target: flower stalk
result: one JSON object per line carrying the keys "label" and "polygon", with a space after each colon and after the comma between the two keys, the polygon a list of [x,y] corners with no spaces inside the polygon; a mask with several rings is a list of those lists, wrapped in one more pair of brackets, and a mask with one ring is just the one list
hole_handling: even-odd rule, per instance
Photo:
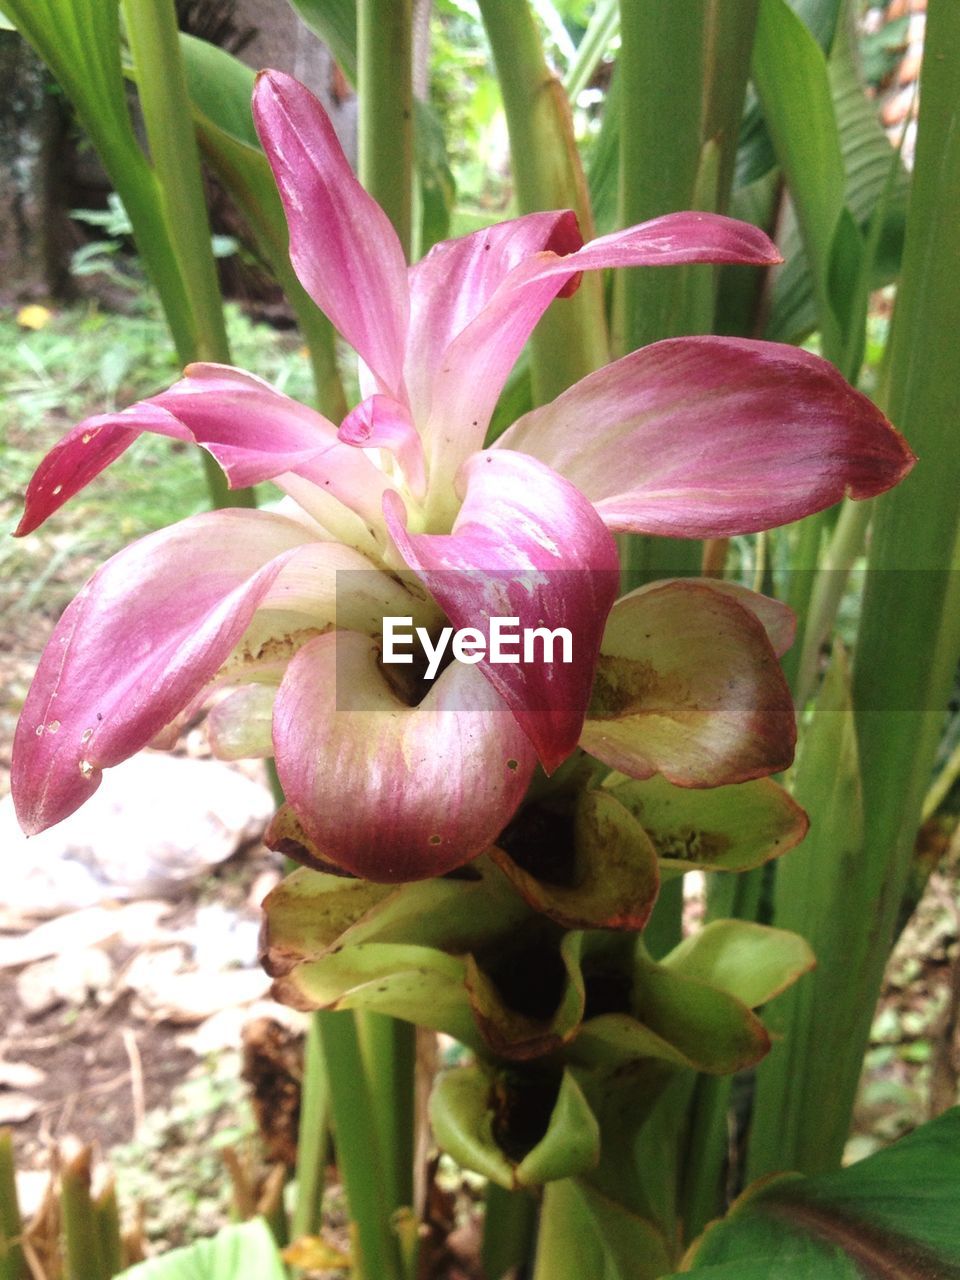
{"label": "flower stalk", "polygon": [[[494,57],[509,132],[515,195],[520,212],[569,208],[576,213],[585,240],[593,234],[593,220],[586,183],[575,139],[569,98],[546,62],[540,36],[528,0],[480,0],[479,6]],[[531,356],[534,404],[549,400],[609,359],[609,345],[601,279],[595,276],[584,280],[576,295],[551,307],[532,336]]]}
{"label": "flower stalk", "polygon": [[[162,214],[182,279],[188,283],[187,298],[192,323],[189,352],[180,351],[181,359],[198,359],[229,363],[229,349],[201,173],[199,154],[180,53],[177,20],[172,0],[122,0],[127,32],[137,73],[138,92],[157,183]],[[254,506],[253,493],[242,491],[230,494],[215,460],[204,455],[203,464],[213,506]]]}

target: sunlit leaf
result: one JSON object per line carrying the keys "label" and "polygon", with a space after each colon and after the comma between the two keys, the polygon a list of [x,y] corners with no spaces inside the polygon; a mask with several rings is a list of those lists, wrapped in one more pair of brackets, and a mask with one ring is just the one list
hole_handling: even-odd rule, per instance
{"label": "sunlit leaf", "polygon": [[252,1221],[226,1226],[215,1236],[148,1260],[123,1272],[120,1280],[286,1280],[286,1273],[274,1237],[263,1219],[257,1218]]}
{"label": "sunlit leaf", "polygon": [[605,783],[645,828],[659,854],[661,873],[666,879],[695,868],[723,871],[747,871],[791,850],[805,837],[808,824],[802,809],[781,786],[766,778],[733,786],[691,790],[674,786],[661,777],[638,781],[612,773]]}

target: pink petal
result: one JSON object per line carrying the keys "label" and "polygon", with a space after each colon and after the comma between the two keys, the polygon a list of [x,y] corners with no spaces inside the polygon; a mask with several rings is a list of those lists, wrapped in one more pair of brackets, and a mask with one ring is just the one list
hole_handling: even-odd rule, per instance
{"label": "pink petal", "polygon": [[536,748],[545,769],[552,771],[574,749],[582,726],[604,623],[616,595],[619,572],[616,546],[589,503],[572,485],[535,460],[513,453],[486,451],[471,457],[460,475],[467,492],[451,535],[407,533],[401,501],[395,494],[384,495],[387,525],[405,561],[415,569],[456,628],[478,627],[487,635],[490,617],[517,617],[520,628],[568,628],[572,637],[572,662],[546,662],[539,646],[535,660],[506,664],[482,660],[479,668],[499,691]]}
{"label": "pink petal", "polygon": [[[664,215],[627,229],[614,232],[589,242],[575,255],[578,270],[613,267],[660,266],[700,263],[774,265],[782,261],[780,253],[766,234],[751,224],[717,214],[689,211]],[[553,273],[562,270],[561,264],[550,264],[546,269]]]}
{"label": "pink petal", "polygon": [[384,448],[394,455],[414,496],[421,499],[426,491],[426,477],[422,442],[406,407],[391,397],[381,394],[375,394],[362,401],[345,419],[338,430],[338,438],[341,442],[360,448]]}
{"label": "pink petal", "polygon": [[304,288],[379,379],[383,390],[402,400],[402,370],[409,309],[407,273],[402,247],[385,213],[358,183],[322,105],[305,87],[284,73],[271,70],[259,75],[253,97],[254,119],[283,201],[290,234],[290,258]]}
{"label": "pink petal", "polygon": [[[545,250],[563,256],[580,248],[583,242],[575,214],[571,211],[536,213],[500,223],[463,237],[437,243],[424,258],[410,269],[411,315],[405,378],[415,419],[425,422],[430,408],[431,387],[449,345],[483,310],[504,278],[520,263]],[[569,291],[575,280],[564,286],[562,292]]]}
{"label": "pink petal", "polygon": [[490,846],[520,803],[535,766],[535,753],[498,695],[474,668],[456,663],[443,672],[420,705],[409,707],[394,695],[383,676],[376,641],[352,632],[339,632],[310,641],[292,661],[276,698],[273,729],[278,771],[286,795],[314,844],[330,861],[371,881],[404,881],[435,876],[463,864]]}
{"label": "pink petal", "polygon": [[[784,524],[831,505],[845,496],[865,499],[892,487],[910,470],[915,459],[906,444],[870,400],[850,387],[831,364],[807,352],[778,344],[719,336],[669,339],[642,349],[587,377],[551,403],[521,418],[500,440],[497,446],[530,452],[568,477],[593,501],[610,529],[674,536],[711,537],[756,531]],[[585,423],[589,430],[589,447],[584,447]]]}
{"label": "pink petal", "polygon": [[[627,266],[661,266],[708,262],[768,264],[781,260],[775,247],[761,230],[721,215],[678,212],[598,239],[565,256],[545,252],[528,257],[503,279],[477,318],[452,341],[434,378],[430,399],[431,410],[424,434],[429,443],[431,486],[454,474],[460,461],[480,446],[506,378],[536,324],[557,294],[583,270]],[[578,446],[582,443],[583,422],[573,434]]]}
{"label": "pink petal", "polygon": [[263,512],[227,510],[199,515],[146,537],[114,556],[94,575],[63,614],[44,653],[16,729],[11,784],[20,825],[30,835],[67,817],[98,788],[101,769],[117,764],[145,746],[212,677],[235,644],[288,559],[310,537],[300,524]]}
{"label": "pink petal", "polygon": [[292,471],[320,487],[376,526],[380,524],[381,495],[390,482],[362,453],[338,442],[335,426],[315,411],[282,394],[257,377],[227,366],[196,364],[187,368],[185,377],[167,391],[115,414],[93,417],[75,427],[46,455],[28,486],[24,515],[15,533],[28,534],[123,452],[143,430],[201,444],[215,457],[234,488],[247,487]]}

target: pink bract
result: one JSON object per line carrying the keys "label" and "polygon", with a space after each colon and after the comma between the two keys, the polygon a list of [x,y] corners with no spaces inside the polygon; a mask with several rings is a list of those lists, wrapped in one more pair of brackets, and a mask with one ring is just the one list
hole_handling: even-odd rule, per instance
{"label": "pink bract", "polygon": [[[871,497],[898,482],[914,461],[905,443],[875,408],[822,360],[790,347],[735,338],[677,338],[631,353],[521,418],[491,449],[483,446],[491,415],[518,355],[550,302],[575,290],[583,270],[706,262],[771,264],[779,255],[762,231],[727,218],[701,213],[672,214],[583,244],[573,213],[532,214],[438,245],[411,269],[384,213],[359,185],[318,102],[297,81],[268,71],[257,82],[253,112],[287,212],[292,260],[302,284],[360,356],[364,399],[339,426],[241,370],[198,364],[161,395],[78,425],[43,459],[28,488],[19,535],[33,530],[147,430],[197,443],[216,457],[234,488],[271,480],[287,497],[278,512],[230,510],[194,517],[144,539],[107,562],[67,610],[46,649],[17,728],[12,778],[17,813],[29,833],[59,822],[87,799],[107,768],[145,746],[215,690],[259,687],[256,695],[220,701],[210,732],[226,753],[274,754],[287,797],[310,840],[332,862],[376,881],[413,879],[452,870],[488,847],[518,807],[538,761],[552,771],[575,749],[583,731],[619,572],[613,530],[707,538],[770,528],[850,497]],[[782,767],[783,744],[763,745],[790,708],[766,633],[781,649],[789,627],[780,608],[734,588],[712,606],[739,661],[739,696],[750,709],[749,748],[725,719],[716,758],[687,761],[688,745],[674,733],[660,750],[683,785],[712,785]],[[419,625],[483,626],[507,601],[523,627],[566,626],[574,633],[578,661],[562,668],[539,661],[444,669],[423,698],[402,697],[378,660],[380,620],[387,614],[411,615]],[[621,741],[644,717],[599,709],[585,737],[647,777],[658,752]],[[682,617],[711,597],[682,587],[625,604],[631,618]]]}

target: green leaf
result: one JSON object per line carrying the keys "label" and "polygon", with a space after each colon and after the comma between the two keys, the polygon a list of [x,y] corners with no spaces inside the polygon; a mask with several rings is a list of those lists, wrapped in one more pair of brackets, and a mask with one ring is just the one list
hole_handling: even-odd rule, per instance
{"label": "green leaf", "polygon": [[309,1009],[360,1009],[379,1012],[450,1035],[477,1050],[484,1047],[469,1006],[465,982],[465,962],[426,946],[376,943],[363,943],[337,951],[317,961],[302,963],[275,984],[276,998],[295,1007]]}
{"label": "green leaf", "polygon": [[[529,805],[508,829],[505,850],[495,849],[491,855],[530,907],[569,929],[592,928],[642,930],[660,888],[656,851],[647,833],[617,798],[607,791],[580,792],[572,805]],[[536,853],[542,853],[547,859],[545,867],[536,866]]]}
{"label": "green leaf", "polygon": [[699,789],[678,788],[660,777],[639,782],[614,773],[605,782],[620,802],[637,818],[652,840],[660,858],[661,876],[669,879],[692,869],[739,871],[753,869],[793,848],[804,838],[808,825],[805,814],[785,790],[769,779],[761,779],[733,786]]}
{"label": "green leaf", "polygon": [[[538,1069],[532,1076],[510,1071],[494,1074],[476,1065],[447,1072],[438,1078],[430,1097],[430,1120],[436,1140],[460,1165],[477,1171],[507,1189],[536,1186],[584,1172],[597,1164],[600,1151],[600,1134],[597,1122],[574,1076],[565,1070],[557,1081]],[[537,1120],[530,1115],[531,1103],[542,1102],[544,1093],[555,1098],[541,1131],[537,1131]]]}
{"label": "green leaf", "polygon": [[[844,202],[856,227],[864,233],[887,188],[892,165],[896,169],[892,188],[883,210],[875,261],[866,264],[871,290],[889,282],[897,272],[902,252],[909,179],[879,121],[876,102],[866,96],[858,63],[858,53],[848,21],[842,22],[827,68],[844,172]],[[764,335],[772,340],[799,341],[816,327],[817,313],[809,264],[794,211],[787,209],[778,243],[787,262],[774,279],[771,295],[771,310]],[[853,241],[849,229],[838,228],[828,264],[828,287],[834,307],[844,295],[837,269],[841,235],[848,245]],[[852,275],[849,266],[843,274]]]}
{"label": "green leaf", "polygon": [[227,1226],[214,1236],[141,1263],[121,1273],[120,1280],[286,1280],[286,1271],[278,1252],[275,1240],[265,1221],[258,1218],[251,1221]]}
{"label": "green leaf", "polygon": [[837,356],[840,342],[838,323],[831,306],[828,285],[831,256],[837,224],[844,204],[844,168],[825,55],[805,25],[783,0],[761,0],[753,54],[753,78],[778,160],[788,185],[812,273],[820,327],[828,355]]}
{"label": "green leaf", "polygon": [[727,1074],[758,1061],[769,1050],[769,1038],[758,1018],[741,1002],[726,992],[653,962],[639,947],[630,974],[625,973],[622,960],[612,966],[605,963],[604,953],[588,945],[582,964],[588,995],[595,990],[615,990],[619,980],[625,1012],[603,1013],[593,1018],[588,1016],[568,1052],[569,1058],[586,1066],[618,1068],[629,1062],[652,1059],[680,1067],[690,1067],[712,1074]]}
{"label": "green leaf", "polygon": [[340,419],[347,409],[336,367],[332,327],[303,289],[290,263],[286,220],[270,166],[260,146],[252,118],[251,99],[255,77],[253,71],[230,54],[202,40],[181,33],[181,52],[199,143],[205,158],[235,201],[253,238],[253,247],[277,278],[294,310],[303,336],[310,349],[320,408],[331,418]]}
{"label": "green leaf", "polygon": [[653,1223],[581,1179],[570,1179],[552,1183],[545,1188],[534,1280],[618,1280],[628,1276],[633,1280],[654,1280],[664,1274],[671,1264],[671,1251],[663,1234]]}
{"label": "green leaf", "polygon": [[419,256],[423,256],[435,243],[449,236],[451,218],[456,196],[456,183],[450,166],[443,126],[438,114],[428,102],[416,98],[414,102],[414,137],[415,161],[419,185],[421,207],[420,211]]}
{"label": "green leaf", "polygon": [[819,961],[813,975],[786,994],[771,1010],[767,1020],[778,1039],[768,1060],[760,1066],[748,1168],[752,1178],[786,1167],[815,1172],[833,1167],[840,1158],[847,1133],[849,1100],[834,1086],[840,1057],[851,1066],[848,1031],[861,998],[859,986],[850,979],[862,965],[868,930],[856,924],[848,928],[847,915],[857,922],[864,871],[863,808],[858,751],[851,702],[849,673],[842,649],[837,647],[803,741],[794,776],[794,795],[812,816],[811,832],[804,844],[778,867],[774,915],[776,926],[801,934],[811,946]]}
{"label": "green leaf", "polygon": [[205,41],[181,32],[180,38],[181,50],[191,99],[195,110],[236,141],[245,144],[257,153],[262,151],[253,120],[251,102],[256,77],[253,70],[226,51]]}
{"label": "green leaf", "polygon": [[344,74],[352,84],[356,84],[357,68],[357,9],[356,0],[288,0],[307,26],[328,46]]}
{"label": "green leaf", "polygon": [[746,921],[730,919],[713,921],[685,940],[663,959],[663,966],[688,977],[696,978],[727,992],[752,1009],[762,1005],[791,985],[815,965],[815,956],[806,941],[796,934]]}
{"label": "green leaf", "polygon": [[[746,1260],[752,1265],[766,1263],[769,1275],[790,1274],[817,1280],[843,1280],[864,1274],[945,1280],[960,1279],[960,1216],[956,1211],[960,1172],[960,1108],[955,1108],[888,1148],[845,1170],[809,1178],[790,1176],[753,1185],[725,1219],[708,1229],[694,1250],[692,1272],[710,1274],[710,1268]],[[786,1271],[786,1265],[799,1256],[804,1269]]]}
{"label": "green leaf", "polygon": [[320,958],[339,941],[342,934],[386,899],[400,892],[391,886],[375,884],[359,879],[320,873],[302,867],[285,878],[264,900],[263,909],[265,914],[263,952],[268,971],[275,975],[288,971],[296,963]]}

